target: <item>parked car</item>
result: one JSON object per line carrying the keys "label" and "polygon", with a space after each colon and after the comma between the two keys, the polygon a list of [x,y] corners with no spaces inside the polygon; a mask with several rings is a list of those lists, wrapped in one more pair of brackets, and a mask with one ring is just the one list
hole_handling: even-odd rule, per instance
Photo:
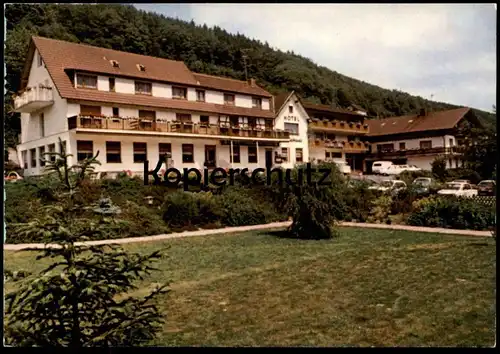
{"label": "parked car", "polygon": [[414,172],[418,171],[422,171],[422,169],[417,167],[418,166],[412,165],[403,165],[406,166],[405,169],[407,171]]}
{"label": "parked car", "polygon": [[450,182],[452,183],[447,183],[445,188],[438,191],[439,196],[440,195],[453,195],[463,197],[471,197],[479,195],[477,190],[472,188],[472,186],[468,183],[462,183]]}
{"label": "parked car", "polygon": [[471,181],[469,180],[461,179],[457,179],[459,180],[454,180],[450,183],[464,183],[471,184]]}
{"label": "parked car", "polygon": [[483,180],[477,185],[478,195],[481,196],[495,196],[496,194],[496,181],[492,180]]}
{"label": "parked car", "polygon": [[380,184],[369,187],[370,190],[374,190],[395,195],[401,191],[407,188],[407,186],[405,182],[398,180],[385,180],[380,183]]}
{"label": "parked car", "polygon": [[406,171],[405,165],[394,165],[394,164],[389,166],[385,169],[382,169],[381,172],[382,175],[398,175],[405,171]]}
{"label": "parked car", "polygon": [[342,172],[344,174],[351,174],[351,168],[347,161],[339,160],[334,160],[334,162],[338,167],[341,173]]}
{"label": "parked car", "polygon": [[389,161],[375,161],[372,166],[372,173],[375,174],[382,174],[382,170],[384,170],[388,168],[389,166],[393,165],[393,163]]}
{"label": "parked car", "polygon": [[15,182],[24,178],[17,173],[18,172],[13,171],[5,175],[4,180],[6,182]]}
{"label": "parked car", "polygon": [[423,195],[430,194],[431,186],[435,183],[433,179],[432,178],[424,177],[418,177],[420,178],[416,178],[412,183],[412,187],[413,186],[417,195]]}
{"label": "parked car", "polygon": [[378,184],[376,181],[369,179],[359,179],[351,178],[348,183],[348,187],[350,188],[354,188],[357,186],[364,184],[368,186],[368,188],[375,186],[379,185]]}

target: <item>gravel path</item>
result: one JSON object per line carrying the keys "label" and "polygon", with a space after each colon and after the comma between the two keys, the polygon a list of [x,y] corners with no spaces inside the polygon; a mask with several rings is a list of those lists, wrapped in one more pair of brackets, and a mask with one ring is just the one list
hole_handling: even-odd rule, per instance
{"label": "gravel path", "polygon": [[[151,236],[106,240],[92,241],[84,242],[84,244],[92,245],[113,244],[120,244],[155,241],[176,238],[215,235],[219,234],[236,233],[259,230],[274,229],[284,228],[290,225],[290,221],[278,222],[267,224],[247,226],[229,227],[219,229],[215,229],[192,231],[188,231],[180,233],[163,234],[159,235]],[[409,231],[459,235],[468,236],[491,237],[491,232],[487,231],[462,230],[438,228],[422,227],[399,225],[375,224],[365,223],[343,222],[340,226],[351,227],[370,228],[396,230],[404,230]],[[42,249],[47,246],[40,243],[33,243],[31,244],[4,244],[4,250],[15,251],[30,248]],[[49,245],[53,247],[58,245]]]}

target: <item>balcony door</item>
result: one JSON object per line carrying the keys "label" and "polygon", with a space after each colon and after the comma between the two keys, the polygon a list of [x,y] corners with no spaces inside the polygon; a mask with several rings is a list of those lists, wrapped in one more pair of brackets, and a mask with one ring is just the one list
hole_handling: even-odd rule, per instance
{"label": "balcony door", "polygon": [[214,145],[205,145],[205,167],[210,168],[214,168],[216,165],[216,146]]}

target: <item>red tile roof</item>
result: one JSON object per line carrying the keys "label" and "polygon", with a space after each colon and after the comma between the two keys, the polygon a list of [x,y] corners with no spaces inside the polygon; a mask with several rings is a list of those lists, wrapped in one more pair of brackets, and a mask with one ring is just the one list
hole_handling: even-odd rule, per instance
{"label": "red tile roof", "polygon": [[303,107],[307,110],[305,111],[312,110],[322,112],[334,113],[338,113],[350,115],[360,117],[364,117],[364,116],[352,111],[347,110],[339,108],[335,108],[327,105],[320,104],[316,104],[301,100]]}
{"label": "red tile roof", "polygon": [[417,115],[413,115],[394,117],[383,119],[369,119],[364,121],[369,125],[369,132],[368,136],[377,136],[399,134],[413,132],[422,132],[432,130],[444,130],[454,128],[459,121],[468,113],[471,111],[470,108],[464,107],[461,108],[450,110],[434,112],[430,112],[423,116]]}
{"label": "red tile roof", "polygon": [[275,96],[274,97],[274,107],[273,107],[275,114],[279,114],[278,113],[283,106],[291,95],[295,92],[293,91],[291,92],[287,92],[281,93]]}
{"label": "red tile roof", "polygon": [[[225,114],[230,114],[272,118],[274,112],[251,108],[246,108],[197,102],[127,94],[93,90],[76,89],[66,70],[76,70],[107,74],[115,76],[132,77],[138,79],[176,83],[194,87],[200,87],[200,78],[207,86],[218,89],[270,97],[271,95],[258,86],[254,87],[245,82],[192,73],[183,62],[135,54],[81,44],[39,37],[32,37],[27,64],[24,71],[24,81],[29,73],[29,63],[31,63],[35,47],[38,49],[57,90],[62,98],[110,103],[117,103],[165,108],[201,111]],[[113,67],[110,60],[116,60],[119,64],[119,68]],[[137,64],[145,65],[145,72],[139,71]]]}
{"label": "red tile roof", "polygon": [[192,73],[201,86],[208,88],[211,88],[219,90],[240,93],[244,93],[259,96],[268,97],[272,97],[272,95],[260,87],[256,85],[253,86],[246,81],[237,80],[229,78],[215,76],[197,73]]}

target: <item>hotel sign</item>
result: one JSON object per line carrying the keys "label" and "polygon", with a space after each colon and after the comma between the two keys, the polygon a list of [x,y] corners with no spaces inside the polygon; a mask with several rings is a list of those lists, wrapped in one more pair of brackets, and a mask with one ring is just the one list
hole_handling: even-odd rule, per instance
{"label": "hotel sign", "polygon": [[297,122],[297,123],[299,122],[299,118],[296,116],[292,116],[288,115],[290,116],[284,116],[284,120],[287,122]]}

